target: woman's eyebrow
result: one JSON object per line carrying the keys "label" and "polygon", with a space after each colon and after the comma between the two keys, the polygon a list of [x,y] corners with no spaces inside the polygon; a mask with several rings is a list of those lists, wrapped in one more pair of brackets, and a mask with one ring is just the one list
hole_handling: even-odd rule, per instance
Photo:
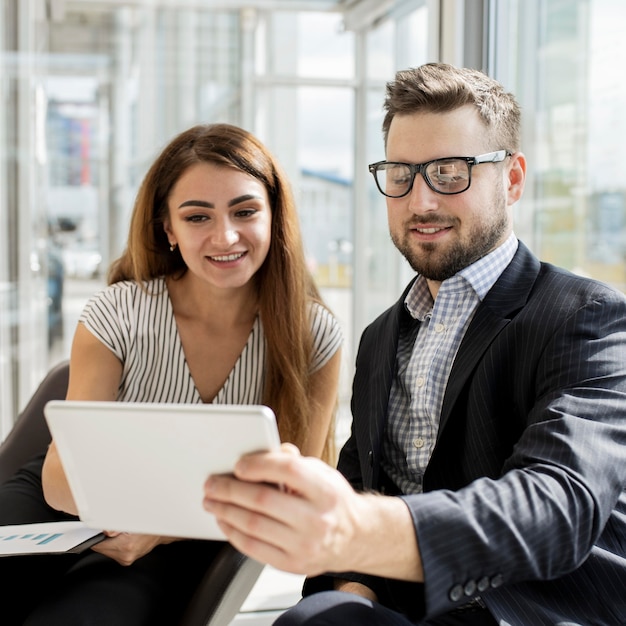
{"label": "woman's eyebrow", "polygon": [[[247,194],[234,198],[228,202],[228,206],[231,207],[243,202],[255,199],[262,200],[262,196],[254,194]],[[188,206],[198,206],[206,208],[215,208],[214,204],[206,201],[200,200],[187,200],[179,205],[179,209]]]}
{"label": "woman's eyebrow", "polygon": [[205,201],[199,200],[187,200],[180,204],[178,208],[182,208],[188,206],[199,206],[207,208],[215,208],[213,204]]}
{"label": "woman's eyebrow", "polygon": [[263,200],[262,196],[254,194],[247,194],[234,198],[228,202],[228,206],[231,207],[237,204],[251,200],[256,200],[254,199]]}

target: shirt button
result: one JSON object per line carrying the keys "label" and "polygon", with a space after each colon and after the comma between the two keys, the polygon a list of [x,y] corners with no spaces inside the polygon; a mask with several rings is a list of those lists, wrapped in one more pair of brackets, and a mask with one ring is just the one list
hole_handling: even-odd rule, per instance
{"label": "shirt button", "polygon": [[421,376],[418,376],[416,380],[416,386],[418,387],[422,387],[425,383],[425,378]]}
{"label": "shirt button", "polygon": [[438,323],[437,322],[434,329],[436,333],[440,333],[444,332],[446,328],[444,324]]}
{"label": "shirt button", "polygon": [[425,443],[424,440],[424,439],[418,437],[413,440],[413,444],[415,448],[419,449],[423,447]]}

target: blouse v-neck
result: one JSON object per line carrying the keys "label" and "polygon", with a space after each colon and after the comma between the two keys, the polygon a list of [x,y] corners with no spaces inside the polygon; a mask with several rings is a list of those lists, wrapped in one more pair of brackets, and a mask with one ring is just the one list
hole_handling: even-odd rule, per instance
{"label": "blouse v-neck", "polygon": [[[260,318],[257,314],[245,344],[234,365],[222,386],[208,404],[222,404],[243,403],[242,394],[253,399],[252,403],[261,403],[262,385],[265,351]],[[162,283],[167,302],[168,311],[174,323],[170,325],[171,340],[177,347],[175,353],[179,355],[179,367],[183,369],[193,386],[194,402],[204,403],[188,364],[166,280],[162,279]],[[246,385],[247,389],[242,389],[241,385]]]}

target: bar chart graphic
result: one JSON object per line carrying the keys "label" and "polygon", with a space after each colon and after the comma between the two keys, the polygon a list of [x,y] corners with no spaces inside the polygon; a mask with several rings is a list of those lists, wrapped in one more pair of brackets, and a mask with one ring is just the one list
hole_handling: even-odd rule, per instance
{"label": "bar chart graphic", "polygon": [[89,528],[79,521],[66,521],[62,522],[50,522],[20,525],[0,526],[0,556],[7,556],[25,554],[39,554],[73,552],[79,552],[89,547],[98,541],[104,538],[100,530]]}

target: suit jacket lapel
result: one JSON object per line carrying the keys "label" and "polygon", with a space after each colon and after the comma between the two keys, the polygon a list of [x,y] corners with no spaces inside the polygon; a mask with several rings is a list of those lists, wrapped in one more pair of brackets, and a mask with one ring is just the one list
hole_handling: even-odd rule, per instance
{"label": "suit jacket lapel", "polygon": [[[374,329],[374,343],[370,346],[366,356],[370,361],[369,375],[363,378],[356,376],[354,380],[353,393],[353,414],[369,414],[368,448],[375,457],[362,465],[363,484],[368,488],[378,485],[382,436],[388,415],[389,396],[397,366],[397,351],[400,329],[403,325],[414,321],[405,309],[404,300],[414,281],[411,281],[400,298],[379,321],[380,327]],[[357,404],[361,409],[356,409]]]}
{"label": "suit jacket lapel", "polygon": [[541,264],[522,242],[519,242],[518,250],[510,263],[479,306],[461,343],[451,371],[444,397],[439,430],[440,434],[462,389],[479,361],[491,343],[495,338],[525,304],[539,272]]}

